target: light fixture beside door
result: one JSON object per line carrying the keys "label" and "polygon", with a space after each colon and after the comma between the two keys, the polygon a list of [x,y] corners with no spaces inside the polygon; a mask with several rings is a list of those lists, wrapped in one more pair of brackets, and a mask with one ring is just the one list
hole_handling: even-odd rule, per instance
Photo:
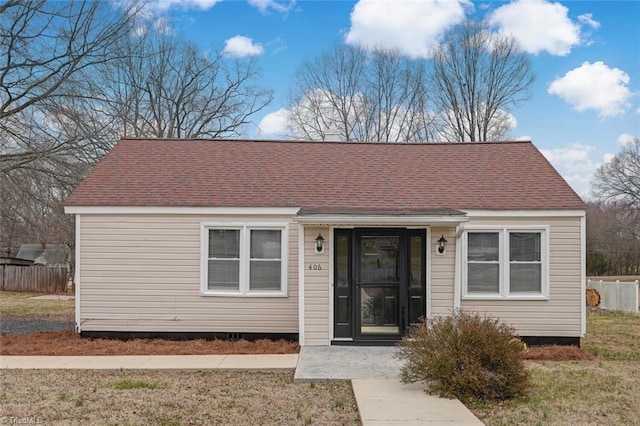
{"label": "light fixture beside door", "polygon": [[317,238],[316,236],[315,243],[315,250],[316,254],[320,254],[324,252],[324,239],[320,232]]}
{"label": "light fixture beside door", "polygon": [[443,233],[439,240],[438,238],[437,244],[436,255],[442,255],[446,254],[446,245],[448,241],[444,236]]}

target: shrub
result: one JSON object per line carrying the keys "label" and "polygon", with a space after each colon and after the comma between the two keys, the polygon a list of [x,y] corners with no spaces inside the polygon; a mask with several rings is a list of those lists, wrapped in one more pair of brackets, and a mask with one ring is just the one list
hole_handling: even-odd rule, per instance
{"label": "shrub", "polygon": [[451,315],[431,318],[411,328],[407,336],[400,342],[397,357],[405,362],[401,371],[402,381],[406,383],[424,381],[428,383],[428,391],[447,397],[455,397],[464,402],[483,400],[504,400],[526,395],[529,384],[529,376],[521,358],[521,353],[525,347],[516,334],[514,329],[497,319],[457,309]]}

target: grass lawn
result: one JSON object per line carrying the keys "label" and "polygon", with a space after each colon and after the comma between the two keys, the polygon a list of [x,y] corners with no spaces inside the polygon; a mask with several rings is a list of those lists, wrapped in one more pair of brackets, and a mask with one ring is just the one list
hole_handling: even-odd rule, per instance
{"label": "grass lawn", "polygon": [[32,317],[66,319],[70,319],[74,317],[75,307],[75,300],[35,300],[30,298],[44,295],[41,293],[19,292],[0,291],[0,317]]}
{"label": "grass lawn", "polygon": [[292,373],[272,372],[234,372],[214,371],[192,372],[168,371],[29,370],[0,371],[0,419],[7,417],[41,419],[41,424],[140,425],[356,425],[361,424],[350,381],[296,384],[292,383]]}
{"label": "grass lawn", "polygon": [[486,425],[640,425],[640,316],[615,312],[588,314],[587,336],[583,339],[583,348],[597,357],[591,361],[527,361],[527,367],[531,371],[532,386],[529,397],[497,404],[478,404],[470,408]]}

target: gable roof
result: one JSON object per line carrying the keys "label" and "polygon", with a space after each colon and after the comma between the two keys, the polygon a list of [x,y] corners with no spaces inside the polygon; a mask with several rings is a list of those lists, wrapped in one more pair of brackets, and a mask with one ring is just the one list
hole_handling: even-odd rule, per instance
{"label": "gable roof", "polygon": [[46,244],[44,251],[41,244],[22,244],[15,258],[26,260],[34,261],[43,255],[47,265],[48,264],[63,264],[69,260],[70,252],[70,246],[63,244]]}
{"label": "gable roof", "polygon": [[531,142],[449,143],[402,144],[286,141],[162,139],[121,139],[66,201],[65,206],[156,207],[297,207],[314,213],[350,211],[371,211],[396,208],[407,211],[450,209],[523,210],[559,209],[584,209],[584,203]]}

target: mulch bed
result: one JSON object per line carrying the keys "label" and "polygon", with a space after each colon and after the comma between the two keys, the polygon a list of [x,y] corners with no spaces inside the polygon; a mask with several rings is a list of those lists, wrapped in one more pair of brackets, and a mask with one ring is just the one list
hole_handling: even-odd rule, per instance
{"label": "mulch bed", "polygon": [[[198,340],[176,341],[157,339],[137,339],[126,341],[111,339],[94,339],[82,338],[72,330],[44,331],[27,334],[0,334],[0,355],[46,355],[53,356],[64,355],[68,356],[79,355],[199,355],[222,354],[293,354],[299,352],[299,344],[284,340],[273,341],[265,339],[253,341]],[[552,346],[531,346],[521,353],[524,360],[549,361],[594,360],[595,356],[576,346],[550,345]]]}
{"label": "mulch bed", "polygon": [[522,358],[526,360],[543,361],[561,361],[584,360],[592,360],[596,358],[593,355],[576,346],[551,345],[547,346],[531,346],[522,352]]}
{"label": "mulch bed", "polygon": [[243,340],[238,341],[206,340],[172,341],[157,339],[138,339],[126,341],[107,339],[92,339],[82,338],[72,330],[53,332],[39,332],[27,334],[0,334],[0,355],[64,355],[68,356],[83,355],[202,355],[225,354],[292,354],[300,352],[298,343],[284,340],[274,341],[264,339],[251,342]]}

